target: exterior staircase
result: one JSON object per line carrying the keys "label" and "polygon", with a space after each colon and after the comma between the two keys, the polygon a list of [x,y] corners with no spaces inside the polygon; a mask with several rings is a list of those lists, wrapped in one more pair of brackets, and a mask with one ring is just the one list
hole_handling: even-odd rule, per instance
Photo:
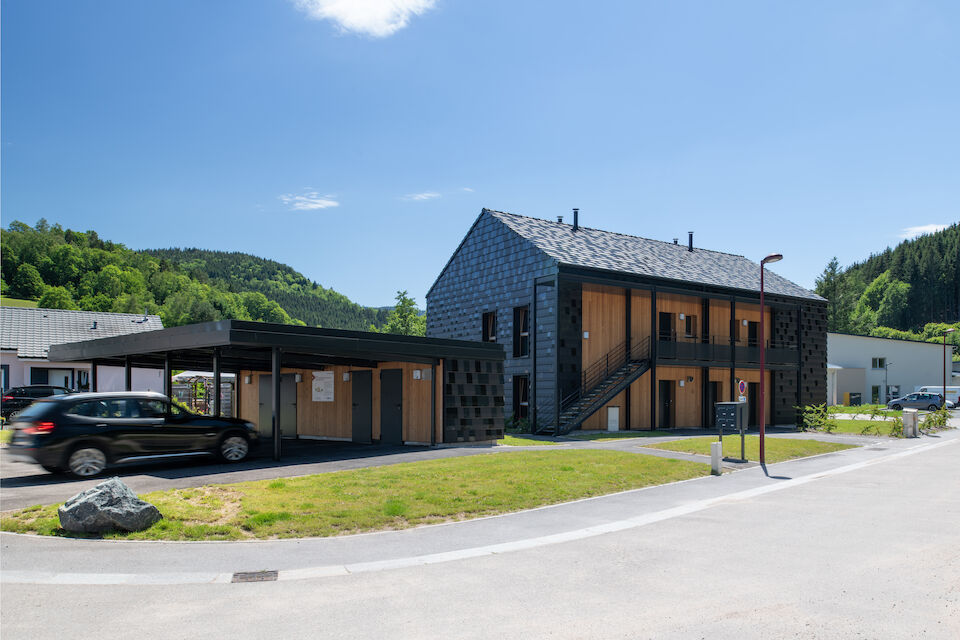
{"label": "exterior staircase", "polygon": [[631,345],[624,342],[582,372],[580,389],[564,398],[561,404],[558,425],[546,427],[542,432],[554,435],[563,435],[575,429],[650,369],[650,347],[649,338],[645,338]]}

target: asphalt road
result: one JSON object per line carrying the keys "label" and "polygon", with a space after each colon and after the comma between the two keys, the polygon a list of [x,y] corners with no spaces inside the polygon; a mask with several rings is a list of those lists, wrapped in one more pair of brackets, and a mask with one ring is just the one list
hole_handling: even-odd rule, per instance
{"label": "asphalt road", "polygon": [[[392,556],[407,548],[418,553],[480,543],[506,530],[510,537],[536,536],[565,528],[588,532],[567,542],[530,545],[464,559],[451,558],[431,564],[385,564],[374,570],[305,579],[247,584],[2,584],[3,638],[119,637],[264,638],[332,637],[343,638],[752,638],[960,638],[960,433],[918,443],[899,441],[827,456],[741,472],[483,521],[329,541],[291,541],[234,546],[124,543],[97,547],[90,541],[42,541],[4,535],[3,570],[31,568],[57,557],[65,565],[75,547],[85,550],[75,569],[111,571],[116,563],[138,557],[139,567],[123,567],[124,571],[161,571],[177,556],[191,558],[190,565],[213,567],[222,549],[226,568],[246,559],[245,569],[294,568],[315,549],[339,549],[335,556],[365,547],[370,554],[387,545]],[[661,515],[623,529],[589,527],[647,514]]]}

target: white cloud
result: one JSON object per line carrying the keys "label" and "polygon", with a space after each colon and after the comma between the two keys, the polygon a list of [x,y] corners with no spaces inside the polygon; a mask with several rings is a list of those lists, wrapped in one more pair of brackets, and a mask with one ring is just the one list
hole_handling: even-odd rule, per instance
{"label": "white cloud", "polygon": [[284,194],[277,197],[281,202],[292,210],[302,211],[319,210],[339,206],[339,202],[333,199],[336,196],[328,195],[321,196],[317,191],[308,191],[302,194]]}
{"label": "white cloud", "polygon": [[919,226],[909,227],[902,230],[900,237],[904,239],[910,239],[922,235],[931,234],[946,228],[949,225],[941,224],[928,224]]}
{"label": "white cloud", "polygon": [[462,190],[466,192],[474,192],[474,189],[469,187],[463,187]]}
{"label": "white cloud", "polygon": [[333,21],[342,31],[359,33],[377,37],[386,37],[407,26],[409,18],[422,14],[435,6],[437,0],[293,0],[295,5],[312,19]]}
{"label": "white cloud", "polygon": [[441,197],[441,194],[436,192],[422,192],[424,193],[409,194],[403,197],[404,200],[423,201],[437,198]]}

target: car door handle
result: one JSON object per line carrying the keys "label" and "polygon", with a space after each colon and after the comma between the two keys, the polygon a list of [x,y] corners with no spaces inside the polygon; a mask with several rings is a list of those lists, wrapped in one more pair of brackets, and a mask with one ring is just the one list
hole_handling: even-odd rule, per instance
{"label": "car door handle", "polygon": [[216,435],[216,433],[214,432],[210,432],[203,435],[207,436],[205,437],[210,437]]}
{"label": "car door handle", "polygon": [[94,426],[100,427],[104,427],[109,426],[105,423],[98,423]]}

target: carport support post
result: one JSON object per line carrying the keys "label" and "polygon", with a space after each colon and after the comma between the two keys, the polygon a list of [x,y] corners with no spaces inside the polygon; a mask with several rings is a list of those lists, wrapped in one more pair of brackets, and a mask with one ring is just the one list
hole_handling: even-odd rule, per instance
{"label": "carport support post", "polygon": [[163,376],[164,394],[171,400],[173,395],[172,382],[172,366],[171,357],[169,352],[164,352],[164,359]]}
{"label": "carport support post", "polygon": [[279,460],[281,455],[280,407],[281,399],[281,349],[278,347],[272,347],[271,367],[272,375],[272,417],[273,455],[273,460]]}
{"label": "carport support post", "polygon": [[130,392],[132,389],[132,370],[130,357],[126,355],[124,362],[124,368],[125,390]]}
{"label": "carport support post", "polygon": [[214,392],[213,413],[215,417],[221,417],[221,395],[220,391],[221,387],[221,354],[219,348],[215,348],[213,355]]}
{"label": "carport support post", "polygon": [[435,360],[431,365],[431,393],[430,400],[431,404],[430,415],[430,427],[431,433],[430,442],[431,446],[436,445],[436,389],[437,381],[436,377],[437,373],[437,360]]}
{"label": "carport support post", "polygon": [[91,363],[90,389],[93,393],[98,391],[98,364],[96,360],[92,360]]}

